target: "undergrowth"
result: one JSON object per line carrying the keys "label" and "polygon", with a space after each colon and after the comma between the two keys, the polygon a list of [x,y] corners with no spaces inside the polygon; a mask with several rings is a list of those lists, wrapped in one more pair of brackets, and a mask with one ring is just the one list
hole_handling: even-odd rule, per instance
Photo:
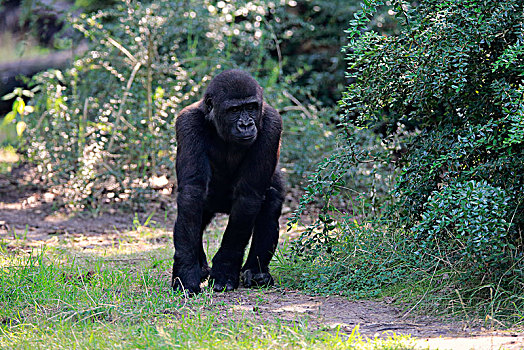
{"label": "undergrowth", "polygon": [[[282,263],[277,264],[276,270],[283,286],[302,289],[312,293],[326,295],[339,295],[357,299],[380,298],[387,297],[406,306],[406,313],[421,314],[428,313],[444,315],[453,315],[475,326],[481,325],[491,328],[518,326],[524,325],[524,295],[517,289],[521,282],[519,273],[524,267],[524,261],[516,257],[498,279],[489,280],[482,276],[472,277],[468,266],[461,266],[450,261],[448,256],[432,251],[421,250],[419,244],[410,233],[388,229],[384,223],[375,222],[359,224],[345,217],[336,223],[328,236],[324,236],[321,246],[309,241],[305,236],[300,244],[291,245],[280,257]],[[315,248],[304,249],[308,245]]]}

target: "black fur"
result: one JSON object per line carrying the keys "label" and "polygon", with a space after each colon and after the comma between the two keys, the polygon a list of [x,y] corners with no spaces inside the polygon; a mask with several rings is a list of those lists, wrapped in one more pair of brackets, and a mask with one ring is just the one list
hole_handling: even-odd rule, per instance
{"label": "black fur", "polygon": [[[227,70],[218,75],[210,82],[203,99],[183,109],[176,120],[177,150],[176,168],[178,183],[178,214],[174,230],[175,252],[173,270],[173,288],[186,290],[191,294],[200,292],[200,283],[209,276],[216,291],[237,289],[241,276],[246,287],[272,285],[274,280],[269,273],[268,265],[274,253],[279,238],[279,221],[283,199],[283,184],[278,166],[282,121],[278,112],[263,101],[263,90],[251,76],[241,70]],[[215,213],[229,213],[229,221],[219,249],[212,261],[212,269],[208,266],[202,243],[203,232]],[[241,267],[245,249],[250,238],[253,240],[245,265]]]}

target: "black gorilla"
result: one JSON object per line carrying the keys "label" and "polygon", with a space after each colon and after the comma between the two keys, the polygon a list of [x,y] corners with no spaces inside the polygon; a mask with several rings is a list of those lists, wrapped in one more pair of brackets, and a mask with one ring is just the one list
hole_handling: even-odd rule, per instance
{"label": "black gorilla", "polygon": [[[178,181],[178,214],[174,229],[174,242],[175,250],[172,280],[173,288],[186,290],[190,293],[200,293],[200,282],[210,276],[216,291],[233,290],[239,286],[240,278],[246,287],[273,285],[273,279],[269,272],[268,266],[277,245],[279,234],[279,221],[283,199],[283,185],[280,172],[277,167],[282,127],[282,119],[276,110],[264,102],[262,88],[251,76],[241,70],[227,70],[213,78],[206,90],[203,99],[183,109],[176,122],[177,150],[176,169]],[[219,249],[212,261],[212,269],[208,265],[202,242],[203,232],[215,213],[229,213],[229,221]],[[249,254],[243,267],[241,267],[245,250],[250,238],[252,239]]]}

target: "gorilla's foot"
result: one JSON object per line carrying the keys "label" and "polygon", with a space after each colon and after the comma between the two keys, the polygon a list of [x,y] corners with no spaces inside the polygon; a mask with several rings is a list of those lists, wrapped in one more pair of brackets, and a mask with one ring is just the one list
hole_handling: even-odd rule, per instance
{"label": "gorilla's foot", "polygon": [[176,291],[181,291],[190,296],[197,294],[201,292],[200,284],[201,280],[202,269],[198,264],[185,271],[179,271],[175,265],[173,266],[172,283],[172,288]]}
{"label": "gorilla's foot", "polygon": [[274,280],[272,276],[267,272],[256,272],[251,269],[247,269],[242,272],[241,277],[243,286],[248,288],[259,287],[263,287],[270,286],[274,285]]}
{"label": "gorilla's foot", "polygon": [[227,272],[226,273],[227,269],[221,268],[215,268],[214,265],[211,270],[210,279],[210,285],[212,285],[214,291],[220,292],[227,291],[225,292],[231,291],[238,288],[239,284],[239,273],[235,273]]}
{"label": "gorilla's foot", "polygon": [[236,288],[234,282],[230,280],[228,280],[225,282],[221,281],[221,282],[216,279],[211,279],[212,287],[213,285],[213,290],[216,292],[227,292],[232,291]]}
{"label": "gorilla's foot", "polygon": [[240,283],[240,270],[242,258],[242,252],[235,250],[227,250],[221,247],[215,255],[212,261],[212,266],[210,274],[210,283],[213,287],[213,290],[218,292],[225,291],[231,291],[238,288]]}

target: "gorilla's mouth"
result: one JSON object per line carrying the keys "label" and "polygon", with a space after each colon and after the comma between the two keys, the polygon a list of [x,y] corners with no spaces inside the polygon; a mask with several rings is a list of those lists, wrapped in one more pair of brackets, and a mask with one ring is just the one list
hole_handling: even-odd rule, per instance
{"label": "gorilla's mouth", "polygon": [[254,141],[254,140],[256,137],[256,135],[247,135],[245,136],[241,136],[237,137],[238,142],[243,143],[248,143]]}

